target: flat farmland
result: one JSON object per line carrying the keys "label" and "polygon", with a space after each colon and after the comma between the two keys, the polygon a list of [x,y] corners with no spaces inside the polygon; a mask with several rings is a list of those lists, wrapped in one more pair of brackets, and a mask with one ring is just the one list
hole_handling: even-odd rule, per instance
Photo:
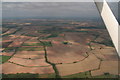
{"label": "flat farmland", "polygon": [[10,34],[15,32],[17,29],[11,29],[9,30],[2,34],[5,35]]}
{"label": "flat farmland", "polygon": [[17,50],[20,51],[41,51],[45,48],[41,47],[21,47]]}
{"label": "flat farmland", "polygon": [[103,61],[102,60],[101,65],[99,70],[96,70],[91,72],[92,76],[94,76],[106,74],[111,74],[118,75],[118,70],[119,72],[118,67],[118,61]]}
{"label": "flat farmland", "polygon": [[98,22],[94,20],[92,21],[71,20],[67,19],[66,20],[62,19],[18,19],[14,20],[7,20],[7,22],[4,22],[3,33],[1,34],[3,38],[2,39],[2,46],[1,53],[2,51],[0,58],[3,58],[1,62],[0,62],[3,68],[2,71],[4,77],[20,77],[22,76],[31,77],[35,75],[39,78],[92,78],[96,77],[105,78],[105,77],[112,78],[116,77],[118,72],[118,63],[117,65],[118,60],[118,56],[111,39],[107,31],[104,26],[100,21],[99,25]]}
{"label": "flat farmland", "polygon": [[44,51],[19,51],[13,56],[21,58],[26,58],[37,59],[35,58],[39,59],[44,58]]}
{"label": "flat farmland", "polygon": [[105,61],[117,61],[118,59],[117,53],[114,48],[110,47],[109,48],[105,48],[98,50],[100,49],[98,49],[91,51],[93,53],[102,60]]}
{"label": "flat farmland", "polygon": [[[65,38],[68,40],[72,40],[79,43],[80,44],[81,44],[85,45],[91,41],[93,41],[95,37],[94,35],[93,37],[93,35],[89,33],[90,34],[86,33],[82,32],[84,33],[74,32],[72,33],[65,33]],[[82,38],[82,39],[81,40],[81,38]]]}
{"label": "flat farmland", "polygon": [[[57,69],[58,69],[60,75],[63,76],[64,76],[77,73],[84,72],[91,70],[98,69],[99,68],[100,60],[95,57],[95,55],[91,54],[87,57],[87,58],[82,61],[81,61],[77,63],[71,64],[63,64],[57,65]],[[88,65],[89,65],[89,66],[88,67]]]}
{"label": "flat farmland", "polygon": [[[48,47],[47,49],[47,53],[49,61],[55,63],[71,63],[82,60],[83,59],[87,56],[86,52],[87,54],[90,50],[89,45],[86,44],[91,42],[89,41],[92,41],[94,38],[95,37],[91,35],[90,34],[88,38],[87,38],[83,36],[88,34],[76,33],[65,33],[65,37],[63,39],[58,37],[59,38],[53,38],[52,43],[52,47]],[[80,34],[83,39],[81,41],[80,37],[78,37]]]}
{"label": "flat farmland", "polygon": [[35,59],[27,58],[29,59],[25,58],[12,57],[12,58],[7,61],[14,63],[15,64],[16,64],[29,67],[31,66],[35,67],[36,66],[48,66],[51,65],[46,63],[44,58],[42,59]]}
{"label": "flat farmland", "polygon": [[10,36],[6,36],[2,38],[2,42],[4,43],[5,42],[9,42],[14,41],[17,37]]}
{"label": "flat farmland", "polygon": [[[53,63],[71,63],[82,60],[83,59],[88,55],[85,54],[87,53],[82,51],[84,48],[85,50],[85,48],[80,45],[79,46],[77,45],[67,45],[61,44],[55,45],[57,44],[53,45],[55,44],[52,45],[54,46],[47,48],[47,52],[48,60]],[[86,51],[90,49],[86,48],[86,50]]]}
{"label": "flat farmland", "polygon": [[23,43],[39,43],[38,37],[31,37],[30,39]]}
{"label": "flat farmland", "polygon": [[21,36],[21,37],[14,40],[8,47],[20,47],[23,42],[31,38],[26,36]]}
{"label": "flat farmland", "polygon": [[11,74],[24,73],[30,73],[37,74],[35,73],[41,74],[45,74],[54,73],[54,69],[53,71],[52,66],[46,67],[25,67],[21,66],[11,63],[7,63],[9,62],[5,63],[1,66],[6,69],[2,69],[4,70],[2,72],[5,74]]}

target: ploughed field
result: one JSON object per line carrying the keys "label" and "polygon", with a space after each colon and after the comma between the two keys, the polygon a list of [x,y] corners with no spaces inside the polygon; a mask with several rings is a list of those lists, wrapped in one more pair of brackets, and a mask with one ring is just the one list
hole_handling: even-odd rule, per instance
{"label": "ploughed field", "polygon": [[57,20],[37,19],[33,19],[25,20],[19,19],[21,20],[13,20],[3,21],[3,25],[2,42],[2,46],[0,58],[2,59],[1,63],[2,69],[3,78],[13,78],[18,77],[16,78],[24,77],[26,78],[30,76],[33,76],[33,78],[94,78],[92,77],[99,78],[114,78],[118,77],[118,56],[109,35],[107,31],[103,26],[102,24],[97,25],[97,22],[89,21],[83,22],[79,21],[61,20]]}

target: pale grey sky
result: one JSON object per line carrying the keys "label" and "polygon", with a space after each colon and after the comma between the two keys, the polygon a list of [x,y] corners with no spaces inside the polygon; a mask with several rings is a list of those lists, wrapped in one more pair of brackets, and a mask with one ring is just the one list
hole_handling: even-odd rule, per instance
{"label": "pale grey sky", "polygon": [[73,3],[69,2],[4,2],[3,5],[3,18],[6,17],[84,17],[82,18],[87,17],[99,17],[99,14],[96,7],[94,3],[90,2],[71,2]]}
{"label": "pale grey sky", "polygon": [[[2,0],[2,2],[93,2],[95,0]],[[120,1],[120,0],[105,0],[111,2],[116,2]],[[99,2],[104,0],[97,0],[95,1],[99,1]]]}
{"label": "pale grey sky", "polygon": [[96,7],[94,3],[92,2],[3,2],[2,7],[3,18],[12,17],[61,17],[59,18],[66,17],[77,17],[80,18],[78,17],[82,18],[80,17],[85,18],[99,18],[100,16]]}

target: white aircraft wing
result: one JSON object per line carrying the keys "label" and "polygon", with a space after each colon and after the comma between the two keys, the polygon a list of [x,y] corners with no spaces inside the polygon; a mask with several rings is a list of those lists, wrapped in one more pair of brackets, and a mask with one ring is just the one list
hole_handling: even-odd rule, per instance
{"label": "white aircraft wing", "polygon": [[102,1],[98,0],[94,0],[97,7],[104,22],[109,33],[115,47],[117,52],[118,52],[119,57],[120,55],[120,53],[118,51],[119,47],[118,49],[118,44],[120,41],[118,39],[118,28],[120,27],[118,22],[110,8],[107,2],[105,1],[107,0],[100,0]]}

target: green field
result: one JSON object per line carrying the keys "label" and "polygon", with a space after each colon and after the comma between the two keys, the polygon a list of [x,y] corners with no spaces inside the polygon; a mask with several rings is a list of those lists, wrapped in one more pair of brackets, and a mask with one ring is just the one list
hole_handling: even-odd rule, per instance
{"label": "green field", "polygon": [[43,46],[43,44],[41,43],[24,43],[23,46]]}
{"label": "green field", "polygon": [[2,74],[2,77],[5,78],[55,78],[55,74],[37,74],[25,73],[20,73],[16,74]]}
{"label": "green field", "polygon": [[66,45],[70,42],[65,41],[61,42]]}
{"label": "green field", "polygon": [[[2,77],[5,78],[55,78],[55,74],[38,74],[24,73],[20,73],[16,74],[2,74]],[[79,73],[66,76],[60,77],[63,78],[72,78],[70,79],[75,78],[92,78],[90,79],[95,78],[101,79],[100,78],[102,79],[103,78],[109,78],[109,80],[116,80],[116,78],[119,78],[117,77],[119,76],[110,74],[108,75],[103,75],[92,77],[90,73],[91,72],[81,72],[83,73]],[[113,79],[114,77],[115,79]],[[112,79],[110,79],[110,78],[111,78]]]}
{"label": "green field", "polygon": [[84,72],[70,75],[61,77],[64,78],[118,78],[118,75],[107,74],[96,76],[91,76],[91,75],[90,71],[86,71],[88,72]]}
{"label": "green field", "polygon": [[46,37],[44,38],[46,39],[56,37],[58,37],[58,33],[55,33],[50,35]]}
{"label": "green field", "polygon": [[91,75],[89,71],[87,72],[85,72],[74,74],[66,76],[62,76],[62,78],[91,78]]}
{"label": "green field", "polygon": [[52,44],[50,41],[46,42],[48,41],[43,41],[40,43],[24,43],[23,46],[45,46],[49,47],[53,45]]}
{"label": "green field", "polygon": [[12,57],[10,56],[0,56],[0,64],[1,64],[7,61]]}
{"label": "green field", "polygon": [[19,47],[8,47],[3,50],[4,51],[9,52],[13,52]]}
{"label": "green field", "polygon": [[92,77],[95,78],[118,78],[118,75],[106,74],[98,76],[96,76]]}
{"label": "green field", "polygon": [[5,78],[37,78],[38,76],[38,74],[34,74],[26,73],[20,73],[18,74],[2,74],[2,77]]}

